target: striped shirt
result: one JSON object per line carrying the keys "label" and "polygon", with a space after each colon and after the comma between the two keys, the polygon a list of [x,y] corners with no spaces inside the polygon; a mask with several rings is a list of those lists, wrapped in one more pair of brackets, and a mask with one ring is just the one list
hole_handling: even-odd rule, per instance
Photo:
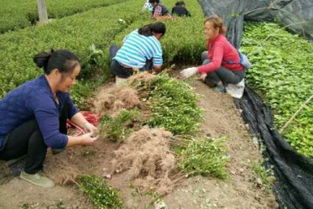
{"label": "striped shirt", "polygon": [[154,66],[161,66],[163,63],[162,53],[162,49],[159,40],[154,36],[148,36],[140,35],[137,29],[129,34],[124,38],[122,47],[118,51],[116,55],[113,59],[119,62],[120,64],[134,68],[139,68],[139,69],[143,68],[147,60],[152,60]]}

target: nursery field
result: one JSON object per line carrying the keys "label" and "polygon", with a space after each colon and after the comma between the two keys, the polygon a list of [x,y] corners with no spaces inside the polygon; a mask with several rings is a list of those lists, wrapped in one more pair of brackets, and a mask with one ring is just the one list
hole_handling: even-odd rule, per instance
{"label": "nursery field", "polygon": [[[0,209],[9,209],[13,208],[30,209],[39,208],[94,209],[161,209],[165,204],[166,208],[195,209],[236,208],[241,209],[260,208],[278,208],[272,189],[275,180],[271,168],[263,168],[262,149],[250,134],[230,96],[214,91],[195,78],[184,81],[179,79],[178,71],[186,67],[200,64],[200,55],[206,48],[203,32],[203,13],[197,0],[185,0],[186,5],[192,16],[188,18],[176,18],[164,21],[167,27],[167,32],[161,40],[165,64],[165,71],[159,75],[141,74],[133,76],[126,84],[118,86],[113,83],[110,75],[108,51],[111,44],[121,45],[125,35],[138,28],[153,21],[148,11],[142,10],[143,1],[133,0],[96,0],[82,1],[72,0],[64,2],[48,0],[48,15],[54,20],[45,25],[34,25],[37,20],[36,5],[31,1],[5,1],[5,6],[0,8],[0,98],[24,82],[34,78],[42,73],[32,61],[33,56],[39,52],[62,48],[71,50],[81,58],[82,70],[77,83],[71,92],[71,96],[80,109],[96,113],[99,117],[100,137],[93,146],[70,148],[54,156],[49,150],[45,165],[45,174],[56,182],[58,186],[48,191],[31,185],[10,175],[8,169],[0,163]],[[313,44],[296,35],[292,35],[275,23],[252,23],[245,24],[245,30],[240,50],[247,54],[252,64],[247,74],[247,83],[255,89],[272,109],[275,120],[274,125],[298,152],[310,158],[313,158],[313,100],[306,102],[313,94]],[[173,0],[162,0],[169,9],[177,2]],[[304,103],[304,108],[293,118],[295,114]]]}
{"label": "nursery field", "polygon": [[[15,1],[5,0],[1,0],[0,17],[0,34],[13,30],[24,28],[30,26],[34,24],[38,21],[38,13],[36,3],[36,1],[28,0],[19,0]],[[80,1],[74,0],[67,1],[57,0],[48,0],[46,2],[48,9],[48,18],[52,19],[68,16],[85,11],[93,8],[109,6],[115,4],[128,1],[126,0],[84,0]]]}

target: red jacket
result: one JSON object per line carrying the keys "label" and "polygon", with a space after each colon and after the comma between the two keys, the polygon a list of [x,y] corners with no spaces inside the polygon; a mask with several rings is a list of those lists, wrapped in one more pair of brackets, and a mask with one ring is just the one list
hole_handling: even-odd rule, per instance
{"label": "red jacket", "polygon": [[237,49],[233,47],[231,43],[228,41],[224,35],[218,35],[214,40],[210,42],[209,40],[208,45],[208,58],[210,59],[210,63],[202,66],[198,67],[198,72],[202,74],[206,74],[214,71],[219,69],[222,66],[230,70],[235,71],[240,71],[244,69],[244,67],[240,64],[229,64],[222,60],[230,61],[236,63],[240,63],[240,58]]}

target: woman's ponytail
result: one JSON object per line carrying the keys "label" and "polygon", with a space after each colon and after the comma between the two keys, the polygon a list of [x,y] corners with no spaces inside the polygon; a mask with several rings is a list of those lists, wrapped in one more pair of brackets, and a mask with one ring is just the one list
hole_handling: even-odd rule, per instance
{"label": "woman's ponytail", "polygon": [[152,36],[153,35],[150,27],[151,24],[147,25],[146,25],[140,28],[139,27],[138,33],[141,35],[148,36]]}
{"label": "woman's ponytail", "polygon": [[141,35],[148,36],[152,36],[154,32],[155,33],[159,33],[163,35],[162,36],[165,34],[166,30],[166,25],[162,22],[155,22],[144,26],[140,28],[139,27],[138,33]]}
{"label": "woman's ponytail", "polygon": [[45,74],[49,75],[54,69],[58,69],[60,73],[67,73],[72,72],[77,65],[80,65],[79,59],[76,55],[71,52],[70,51],[61,49],[62,50],[55,50],[57,51],[51,50],[51,52],[50,53],[46,52],[42,52],[34,56],[33,60],[39,68],[43,68]]}
{"label": "woman's ponytail", "polygon": [[53,51],[49,52],[51,53],[43,52],[42,52],[34,56],[33,60],[34,62],[39,68],[43,68],[45,73],[46,73],[49,59],[50,59],[51,55]]}

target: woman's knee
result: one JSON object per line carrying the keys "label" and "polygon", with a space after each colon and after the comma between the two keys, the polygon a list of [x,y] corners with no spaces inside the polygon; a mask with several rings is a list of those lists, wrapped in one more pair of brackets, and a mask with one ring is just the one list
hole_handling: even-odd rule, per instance
{"label": "woman's knee", "polygon": [[208,57],[208,51],[205,51],[201,53],[201,60],[202,62],[206,60],[206,59],[210,59]]}
{"label": "woman's knee", "polygon": [[205,59],[204,61],[203,59],[202,65],[205,65],[210,63],[210,60],[209,59]]}
{"label": "woman's knee", "polygon": [[116,54],[119,49],[120,48],[116,45],[112,45],[111,47],[110,45],[109,52],[110,60],[114,59],[112,58],[115,57]]}

